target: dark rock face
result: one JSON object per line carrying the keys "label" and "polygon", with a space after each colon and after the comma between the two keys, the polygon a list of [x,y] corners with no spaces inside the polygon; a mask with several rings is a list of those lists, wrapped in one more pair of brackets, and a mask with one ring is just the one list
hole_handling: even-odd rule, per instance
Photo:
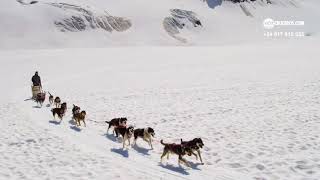
{"label": "dark rock face", "polygon": [[[180,21],[183,19],[186,19],[191,22],[194,26],[194,27],[201,26],[201,22],[200,21],[196,16],[197,16],[196,13],[192,12],[193,11],[189,11],[178,9],[171,9],[170,11],[172,16],[179,22]],[[182,24],[184,27],[183,23]]]}
{"label": "dark rock face", "polygon": [[163,26],[167,33],[172,37],[182,42],[186,42],[188,41],[184,38],[177,36],[180,32],[180,30],[186,28],[188,24],[191,24],[191,26],[187,28],[194,28],[201,27],[202,25],[201,21],[198,19],[196,13],[190,11],[178,9],[172,9],[170,10],[171,16],[167,17],[163,20]]}
{"label": "dark rock face", "polygon": [[202,1],[207,3],[208,7],[213,9],[218,6],[221,6],[222,5],[222,1],[224,0],[202,0]]}
{"label": "dark rock face", "polygon": [[62,9],[69,12],[69,13],[74,14],[70,17],[69,17],[55,21],[54,23],[62,32],[69,31],[74,32],[100,28],[106,31],[111,32],[114,30],[118,32],[121,32],[126,30],[130,28],[132,25],[131,21],[125,18],[112,16],[105,11],[104,10],[104,14],[101,14],[97,15],[93,12],[88,9],[75,5],[63,3],[49,3],[49,5]]}
{"label": "dark rock face", "polygon": [[87,8],[82,7],[77,5],[64,3],[57,3],[45,2],[31,1],[31,2],[23,0],[18,0],[16,1],[23,5],[43,4],[56,8],[63,10],[65,14],[65,17],[55,20],[54,23],[58,29],[63,32],[69,31],[70,32],[76,32],[83,31],[91,29],[97,29],[99,28],[109,32],[115,31],[120,32],[128,30],[132,25],[131,21],[125,18],[112,16],[105,11],[102,13],[97,13]]}
{"label": "dark rock face", "polygon": [[[252,1],[250,2],[256,1],[258,0],[223,0],[226,1],[230,1],[234,3],[248,2],[249,2]],[[272,3],[271,0],[260,0],[258,1],[264,2],[268,4],[271,4]]]}
{"label": "dark rock face", "polygon": [[230,1],[234,3],[237,3],[249,1],[257,1],[255,0],[224,0],[226,1]]}

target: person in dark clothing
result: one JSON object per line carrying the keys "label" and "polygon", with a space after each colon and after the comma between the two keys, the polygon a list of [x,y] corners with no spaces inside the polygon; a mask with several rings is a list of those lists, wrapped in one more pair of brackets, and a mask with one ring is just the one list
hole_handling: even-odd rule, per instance
{"label": "person in dark clothing", "polygon": [[35,74],[32,78],[33,86],[38,86],[42,87],[41,83],[41,79],[39,75],[38,76],[38,72],[35,72]]}

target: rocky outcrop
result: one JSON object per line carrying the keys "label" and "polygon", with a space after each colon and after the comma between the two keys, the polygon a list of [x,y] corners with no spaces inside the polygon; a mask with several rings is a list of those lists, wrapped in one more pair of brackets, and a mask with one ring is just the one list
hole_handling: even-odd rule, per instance
{"label": "rocky outcrop", "polygon": [[88,30],[93,29],[102,29],[109,32],[115,31],[120,32],[128,30],[132,25],[130,20],[123,17],[118,17],[110,15],[107,11],[101,12],[103,13],[98,13],[93,10],[89,7],[84,8],[84,7],[77,5],[65,3],[40,2],[36,1],[31,1],[31,2],[23,0],[17,0],[20,4],[25,5],[39,4],[44,4],[58,9],[63,10],[63,14],[61,18],[54,20],[54,24],[60,31],[65,32],[69,31],[70,32],[75,32]]}
{"label": "rocky outcrop", "polygon": [[73,32],[82,31],[90,29],[95,29],[99,28],[109,32],[115,31],[120,32],[125,31],[131,27],[132,25],[131,21],[125,18],[113,16],[108,13],[104,10],[103,14],[99,14],[95,13],[89,9],[88,9],[75,5],[63,3],[50,3],[50,5],[59,8],[63,9],[71,14],[72,16],[61,19],[55,21],[54,24],[62,31],[69,31]]}
{"label": "rocky outcrop", "polygon": [[166,32],[172,37],[181,42],[186,43],[187,41],[187,39],[180,36],[179,35],[181,30],[185,28],[187,29],[190,28],[197,28],[202,26],[202,23],[194,12],[180,9],[172,9],[170,10],[171,16],[167,17],[163,20],[163,26]]}

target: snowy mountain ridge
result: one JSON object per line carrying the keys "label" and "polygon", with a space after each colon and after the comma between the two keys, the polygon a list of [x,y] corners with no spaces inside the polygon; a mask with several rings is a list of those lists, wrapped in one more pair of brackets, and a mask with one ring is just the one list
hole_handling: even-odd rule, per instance
{"label": "snowy mountain ridge", "polygon": [[4,49],[21,48],[100,47],[126,45],[208,45],[238,43],[245,41],[265,41],[263,34],[265,30],[262,25],[264,19],[269,18],[288,20],[304,20],[306,25],[302,27],[290,29],[296,31],[300,31],[317,36],[320,28],[313,21],[319,18],[319,13],[313,7],[320,4],[314,0],[307,1],[289,0],[272,0],[271,4],[264,1],[233,3],[229,1],[221,1],[209,0],[205,1],[189,0],[166,0],[159,2],[155,1],[139,0],[128,1],[124,0],[110,0],[106,1],[98,0],[85,1],[63,0],[59,1],[47,0],[38,1],[14,0],[5,0],[0,8],[0,39],[1,37],[0,48]]}

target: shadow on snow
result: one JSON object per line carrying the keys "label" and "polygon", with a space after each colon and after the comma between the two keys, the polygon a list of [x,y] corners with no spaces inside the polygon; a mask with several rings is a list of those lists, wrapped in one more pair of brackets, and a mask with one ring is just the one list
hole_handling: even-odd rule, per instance
{"label": "shadow on snow", "polygon": [[148,149],[140,147],[136,144],[135,143],[132,147],[133,149],[137,151],[137,152],[142,154],[145,155],[151,155],[149,153],[150,149]]}
{"label": "shadow on snow", "polygon": [[74,130],[78,132],[82,131],[81,130],[79,127],[75,126],[70,126],[70,129]]}
{"label": "shadow on snow", "polygon": [[200,165],[204,165],[201,163],[197,163],[189,162],[190,165],[192,169],[197,170],[202,170],[197,167]]}
{"label": "shadow on snow", "polygon": [[34,108],[38,108],[39,109],[43,107],[39,105],[35,105],[37,106],[31,106]]}
{"label": "shadow on snow", "polygon": [[117,137],[112,134],[109,134],[108,133],[104,134],[105,137],[114,142],[119,142]]}
{"label": "shadow on snow", "polygon": [[72,119],[68,121],[71,125],[76,126],[76,122]]}
{"label": "shadow on snow", "polygon": [[61,121],[51,120],[48,122],[55,125],[60,125],[61,123]]}
{"label": "shadow on snow", "polygon": [[165,165],[160,162],[159,165],[161,167],[175,172],[180,173],[184,175],[189,175],[189,174],[185,169],[180,166],[174,166],[170,164]]}
{"label": "shadow on snow", "polygon": [[117,148],[113,148],[112,147],[111,152],[114,152],[121,155],[126,158],[130,157],[129,156],[128,150],[127,149],[125,150],[121,149],[123,148],[115,149]]}

